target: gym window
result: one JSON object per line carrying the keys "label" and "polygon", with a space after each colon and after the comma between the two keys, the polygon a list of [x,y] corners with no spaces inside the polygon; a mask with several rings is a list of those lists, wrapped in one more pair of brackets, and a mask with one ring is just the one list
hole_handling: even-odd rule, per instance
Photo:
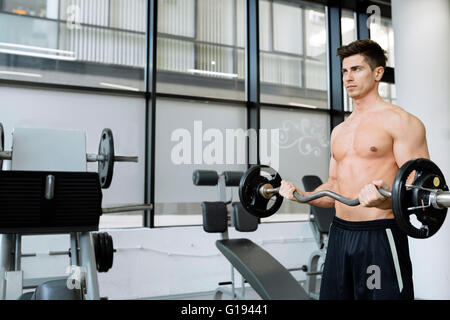
{"label": "gym window", "polygon": [[261,103],[267,103],[314,108],[328,108],[327,101],[326,33],[326,18],[324,6],[312,4],[269,0],[260,0],[260,65]]}
{"label": "gym window", "polygon": [[[150,219],[145,218],[144,226],[195,225],[201,224],[201,201],[217,201],[217,189],[195,187],[192,183],[192,172],[196,169],[227,170],[246,171],[246,165],[196,164],[177,166],[170,161],[171,149],[176,143],[170,140],[172,131],[185,128],[193,134],[193,121],[203,121],[203,128],[218,128],[225,138],[225,129],[247,129],[248,104],[245,86],[246,78],[246,0],[158,0],[156,27],[156,67],[153,71],[148,57],[147,42],[154,39],[146,33],[153,20],[147,14],[149,0],[101,0],[91,1],[69,0],[0,0],[0,80],[4,82],[65,88],[110,94],[122,94],[125,89],[137,100],[142,99],[142,114],[153,108],[151,99],[156,99],[155,144],[152,148],[156,163],[145,162],[145,168],[153,167],[154,177],[152,182],[146,175],[145,185],[154,191],[154,212]],[[328,81],[331,74],[328,65],[327,0],[259,0],[259,77],[261,129],[280,128],[284,133],[289,132],[280,149],[280,175],[302,187],[300,180],[303,174],[316,174],[324,180],[328,175],[330,119],[335,110],[330,110]],[[392,26],[389,18],[383,16],[370,24],[370,36],[389,52],[388,66],[394,67],[394,51]],[[262,221],[288,221],[303,220],[309,208],[305,205],[290,204],[286,201],[279,214]],[[342,44],[356,40],[357,16],[353,10],[342,8],[341,13]],[[108,221],[110,226],[140,226],[141,214],[130,217],[122,216],[115,221]],[[385,82],[380,84],[380,95],[388,101],[396,103],[395,84]],[[347,117],[353,109],[351,101],[344,92],[344,112]],[[152,93],[146,81],[156,73],[156,95]],[[150,140],[151,133],[147,130],[139,134]],[[146,126],[149,120],[142,116],[142,121]],[[236,192],[232,201],[239,201]],[[299,171],[298,162],[305,163]]]}
{"label": "gym window", "polygon": [[0,4],[0,78],[21,81],[49,83],[53,84],[138,91],[144,91],[144,73],[146,61],[146,0],[104,0],[84,2],[64,0],[38,1],[14,0],[2,0]]}

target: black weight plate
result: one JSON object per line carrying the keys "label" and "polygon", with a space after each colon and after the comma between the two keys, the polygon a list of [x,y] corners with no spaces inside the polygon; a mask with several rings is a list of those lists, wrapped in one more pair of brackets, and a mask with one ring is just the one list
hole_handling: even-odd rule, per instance
{"label": "black weight plate", "polygon": [[107,267],[107,271],[112,268],[113,264],[113,258],[114,254],[113,241],[111,235],[110,235],[107,233],[105,233],[106,246],[107,250],[107,262],[105,266]]}
{"label": "black weight plate", "polygon": [[[0,151],[4,151],[4,131],[2,123],[0,123]],[[3,162],[4,161],[0,159],[0,170],[2,170]]]}
{"label": "black weight plate", "polygon": [[107,264],[107,249],[106,240],[105,241],[106,234],[105,233],[101,233],[99,234],[100,244],[100,249],[101,247],[100,256],[100,267],[98,271],[101,272],[106,272],[108,271]]}
{"label": "black weight plate", "polygon": [[99,239],[98,233],[93,233],[92,237],[94,249],[95,257],[96,262],[97,270],[99,270],[100,252],[100,248]]}
{"label": "black weight plate", "polygon": [[[414,188],[408,189],[405,187],[406,181],[412,172],[416,170],[416,175],[413,185],[431,189],[439,189],[448,191],[444,176],[438,166],[428,159],[418,158],[406,162],[399,170],[395,178],[392,190],[391,202],[396,221],[400,228],[408,235],[414,238],[427,238],[432,236],[441,228],[446,216],[447,208],[437,209],[431,206],[412,210],[408,210],[408,208],[423,206],[429,204],[429,196],[430,192]],[[409,219],[412,214],[416,215],[418,221],[422,224],[420,228],[415,227]]]}
{"label": "black weight plate", "polygon": [[105,161],[98,161],[98,171],[100,182],[101,187],[105,189],[109,187],[111,183],[113,175],[114,165],[114,144],[113,135],[111,129],[105,128],[102,132],[100,140],[99,149],[98,154],[105,157]]}
{"label": "black weight plate", "polygon": [[[263,165],[257,165],[250,168],[241,178],[239,186],[239,195],[242,206],[251,214],[259,218],[264,218],[273,215],[280,207],[283,201],[283,197],[277,193],[269,200],[260,195],[259,188],[263,185],[269,183],[275,188],[278,188],[281,184],[281,177],[273,168]],[[269,202],[273,204],[268,208]]]}

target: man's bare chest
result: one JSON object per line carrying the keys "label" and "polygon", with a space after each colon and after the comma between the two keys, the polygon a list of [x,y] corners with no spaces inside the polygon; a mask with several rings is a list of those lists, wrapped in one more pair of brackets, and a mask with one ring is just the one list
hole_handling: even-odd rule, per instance
{"label": "man's bare chest", "polygon": [[384,125],[378,121],[363,120],[365,121],[346,121],[339,129],[331,142],[331,146],[334,158],[338,161],[342,160],[347,157],[354,156],[367,159],[383,157],[392,154],[393,146],[393,140],[391,135],[386,129]]}

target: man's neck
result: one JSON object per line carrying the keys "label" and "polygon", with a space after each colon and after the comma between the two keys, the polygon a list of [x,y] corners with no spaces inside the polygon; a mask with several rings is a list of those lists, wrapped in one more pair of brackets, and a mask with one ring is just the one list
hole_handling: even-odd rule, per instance
{"label": "man's neck", "polygon": [[377,91],[373,91],[363,97],[353,99],[353,108],[355,113],[358,114],[362,114],[374,109],[378,106],[383,102],[382,98],[379,95]]}

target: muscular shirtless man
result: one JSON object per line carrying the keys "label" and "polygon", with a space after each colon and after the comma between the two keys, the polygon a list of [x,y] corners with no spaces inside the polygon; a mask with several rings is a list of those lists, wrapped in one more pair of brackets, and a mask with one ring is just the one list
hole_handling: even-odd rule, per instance
{"label": "muscular shirtless man", "polygon": [[[376,42],[369,40],[359,40],[338,49],[342,64],[343,83],[349,96],[354,101],[354,111],[345,121],[334,128],[331,134],[331,156],[328,181],[313,191],[330,190],[349,198],[359,198],[360,205],[352,208],[325,196],[308,203],[312,205],[322,207],[335,207],[336,214],[330,229],[327,253],[323,273],[320,294],[320,299],[413,299],[412,268],[409,253],[407,236],[399,230],[395,222],[390,200],[378,193],[377,189],[381,187],[390,190],[397,172],[404,163],[413,158],[429,158],[425,128],[420,120],[399,107],[383,101],[378,92],[378,85],[383,75],[386,62],[385,52]],[[302,192],[290,182],[282,181],[279,193],[287,199],[297,201],[293,196],[294,190],[306,197],[312,192]]]}

